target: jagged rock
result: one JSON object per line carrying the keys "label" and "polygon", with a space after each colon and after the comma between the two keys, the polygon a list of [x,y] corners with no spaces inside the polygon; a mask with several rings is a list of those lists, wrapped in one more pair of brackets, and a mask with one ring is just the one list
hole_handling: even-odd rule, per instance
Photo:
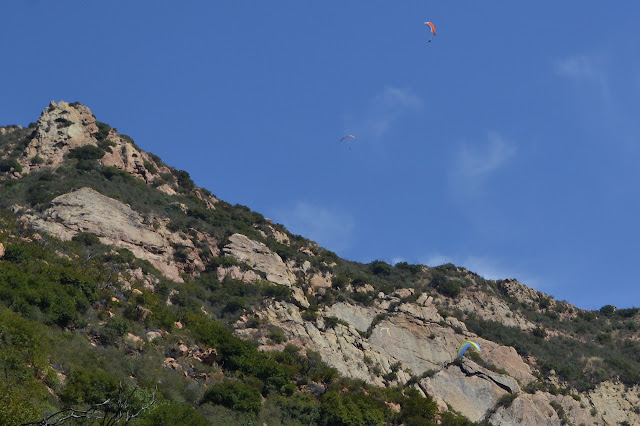
{"label": "jagged rock", "polygon": [[438,323],[444,319],[438,314],[437,307],[432,303],[426,303],[421,306],[413,303],[404,303],[400,305],[396,308],[398,312],[403,312],[421,320],[427,322]]}
{"label": "jagged rock", "polygon": [[167,184],[163,184],[159,186],[156,188],[160,191],[169,195],[175,195],[178,193],[177,192],[174,188]]}
{"label": "jagged rock", "polygon": [[[373,384],[384,384],[383,376],[391,371],[391,366],[399,362],[398,381],[405,382],[413,375],[420,375],[430,370],[433,376],[422,381],[423,390],[432,395],[441,408],[448,404],[472,419],[483,420],[501,397],[509,393],[521,395],[519,382],[525,384],[535,379],[530,368],[514,350],[480,338],[471,333],[457,334],[451,325],[442,325],[442,318],[433,304],[433,300],[425,299],[423,305],[405,304],[398,306],[395,312],[387,312],[375,307],[366,308],[341,302],[325,308],[317,322],[303,321],[297,306],[282,302],[275,302],[264,311],[259,313],[267,322],[282,329],[290,341],[320,353],[324,361],[348,377],[361,379]],[[457,355],[457,347],[468,338],[478,342],[483,349],[482,356],[499,371],[505,370],[506,374],[496,373],[466,359],[461,367],[452,363]],[[324,324],[324,318],[335,316],[348,323],[348,327],[340,324],[328,330]],[[386,316],[371,329],[368,338],[365,333],[378,313]],[[251,337],[251,330],[244,330],[246,336]],[[548,401],[545,406],[553,411]],[[262,349],[272,349],[268,345]]]}
{"label": "jagged rock", "polygon": [[291,295],[292,299],[296,302],[298,306],[300,306],[304,308],[309,308],[310,304],[304,293],[302,289],[298,287],[291,287],[292,292]]}
{"label": "jagged rock", "polygon": [[375,317],[379,312],[373,309],[363,307],[349,304],[342,302],[340,302],[325,309],[327,316],[334,316],[354,326],[359,331],[366,332]]}
{"label": "jagged rock", "polygon": [[603,382],[588,394],[591,403],[596,410],[600,418],[608,424],[619,424],[625,422],[629,424],[640,425],[640,412],[637,411],[640,406],[640,386],[627,387],[621,383]]}
{"label": "jagged rock", "polygon": [[227,276],[233,279],[240,280],[246,282],[254,282],[263,278],[258,274],[252,270],[244,270],[236,265],[226,267],[220,266],[217,269],[217,275],[219,280],[222,281]]}
{"label": "jagged rock", "polygon": [[469,376],[478,376],[490,380],[509,393],[516,394],[520,392],[520,387],[515,379],[506,375],[496,373],[480,366],[474,362],[464,359],[461,364],[459,369]]}
{"label": "jagged rock", "polygon": [[[499,407],[494,414],[490,416],[489,420],[493,425],[500,426],[514,425],[559,426],[563,423],[553,408],[549,405],[549,401],[544,394],[538,392],[532,395],[528,394],[521,395],[514,399],[508,407]],[[592,424],[591,422],[586,424]]]}
{"label": "jagged rock", "polygon": [[[179,274],[181,270],[192,271],[204,270],[204,264],[200,259],[191,240],[180,235],[169,231],[161,220],[155,220],[158,229],[154,228],[152,221],[145,219],[125,204],[105,196],[90,188],[82,188],[76,191],[59,196],[52,200],[52,206],[44,212],[43,218],[34,214],[26,216],[36,230],[49,233],[63,240],[69,240],[78,232],[89,232],[98,235],[103,243],[126,248],[132,251],[136,257],[147,260],[168,278],[179,282],[183,281]],[[174,246],[180,246],[188,250],[187,263],[179,265],[173,261]]]}
{"label": "jagged rock", "polygon": [[163,366],[166,368],[170,368],[177,371],[182,371],[183,369],[182,365],[174,358],[170,357],[167,357],[163,362]]}
{"label": "jagged rock", "polygon": [[481,376],[465,374],[457,365],[450,365],[445,369],[441,370],[431,377],[426,377],[420,381],[420,386],[427,394],[436,396],[457,411],[474,422],[481,422],[502,396],[506,395],[507,391],[486,378]]}
{"label": "jagged rock", "polygon": [[267,280],[274,283],[291,286],[295,281],[295,277],[282,260],[278,254],[272,252],[262,243],[250,239],[244,235],[240,234],[233,234],[229,239],[229,243],[223,248],[223,252],[227,255],[231,256],[266,274]]}
{"label": "jagged rock", "polygon": [[[103,166],[111,166],[127,172],[132,175],[142,179],[149,184],[154,180],[154,175],[146,168],[145,161],[147,164],[154,163],[154,167],[166,168],[155,164],[153,159],[146,153],[139,150],[130,143],[122,138],[115,129],[110,129],[107,138],[114,146],[109,147],[109,149],[99,161]],[[161,171],[164,172],[168,171],[168,169]]]}
{"label": "jagged rock", "polygon": [[329,288],[332,286],[331,275],[326,276],[320,273],[314,273],[309,280],[312,289],[315,290],[322,288]]}
{"label": "jagged rock", "polygon": [[[87,107],[80,105],[71,106],[62,100],[57,104],[52,100],[50,104],[42,113],[37,123],[34,137],[29,143],[19,161],[23,168],[23,173],[34,171],[46,166],[55,167],[63,161],[65,155],[71,149],[86,145],[97,145],[97,140],[91,135],[98,132],[95,118]],[[38,157],[44,161],[31,163],[34,157]]]}
{"label": "jagged rock", "polygon": [[522,315],[512,312],[507,303],[500,299],[481,291],[473,291],[475,292],[462,294],[456,302],[456,307],[467,313],[474,313],[484,320],[491,321],[496,321],[508,326],[517,327],[523,330],[531,330],[537,327],[533,323],[525,319]]}
{"label": "jagged rock", "polygon": [[410,288],[403,288],[395,290],[391,295],[400,299],[406,298],[414,294],[414,289]]}
{"label": "jagged rock", "polygon": [[497,368],[505,370],[509,375],[523,385],[526,385],[535,380],[535,376],[532,374],[531,367],[519,356],[514,348],[496,344],[492,342],[486,341],[487,343],[482,345],[482,358],[490,364],[494,364]]}
{"label": "jagged rock", "polygon": [[151,342],[157,339],[159,339],[163,337],[163,336],[162,332],[158,331],[148,331],[146,334],[146,338],[148,342]]}

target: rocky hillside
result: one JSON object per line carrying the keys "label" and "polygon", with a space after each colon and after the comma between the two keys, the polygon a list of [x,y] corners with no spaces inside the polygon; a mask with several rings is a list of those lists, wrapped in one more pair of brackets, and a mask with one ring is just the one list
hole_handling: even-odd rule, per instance
{"label": "rocky hillside", "polygon": [[[232,206],[193,184],[187,172],[173,169],[156,156],[141,150],[132,139],[97,119],[85,105],[51,102],[34,124],[0,127],[0,366],[6,382],[0,385],[0,423],[39,421],[65,408],[95,419],[113,412],[130,415],[142,425],[172,418],[179,424],[425,424],[640,424],[640,310],[604,306],[598,311],[583,311],[511,279],[493,282],[452,264],[431,268],[422,265],[350,262],[241,205]],[[456,359],[459,345],[468,339],[480,344],[481,352],[469,350],[461,360]],[[51,424],[69,410],[49,419]]]}

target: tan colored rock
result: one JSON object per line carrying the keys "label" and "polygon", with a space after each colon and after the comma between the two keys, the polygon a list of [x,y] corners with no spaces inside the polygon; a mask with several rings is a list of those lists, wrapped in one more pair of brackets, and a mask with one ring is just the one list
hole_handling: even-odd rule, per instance
{"label": "tan colored rock", "polygon": [[127,333],[127,334],[124,338],[125,342],[131,347],[138,350],[139,349],[144,345],[144,343],[143,339],[136,335],[131,333]]}
{"label": "tan colored rock", "polygon": [[499,369],[504,369],[512,377],[519,381],[522,385],[526,385],[535,380],[531,367],[519,356],[514,348],[500,345],[483,339],[481,357],[489,364],[493,364]]}
{"label": "tan colored rock", "polygon": [[187,356],[189,353],[189,349],[187,345],[183,342],[179,340],[174,346],[175,353],[179,356]]}
{"label": "tan colored rock", "polygon": [[331,277],[330,276],[326,276],[320,273],[314,273],[309,280],[310,284],[311,284],[311,288],[315,290],[319,288],[330,288],[332,285]]}
{"label": "tan colored rock", "polygon": [[167,357],[163,362],[163,367],[172,369],[178,371],[182,371],[183,369],[182,365],[174,358],[170,357]]}
{"label": "tan colored rock", "polygon": [[505,390],[483,377],[465,374],[457,365],[451,365],[445,369],[438,372],[432,377],[428,377],[421,380],[420,385],[429,395],[436,395],[454,409],[472,421],[477,422],[482,421],[490,410],[502,396],[508,394]]}
{"label": "tan colored rock", "polygon": [[2,259],[4,257],[5,251],[4,245],[1,242],[0,245],[0,259]]}
{"label": "tan colored rock", "polygon": [[392,296],[396,297],[401,299],[406,298],[414,294],[414,289],[412,288],[402,288],[395,290],[392,294]]}
{"label": "tan colored rock", "polygon": [[263,278],[258,274],[252,270],[242,270],[238,265],[233,265],[228,267],[223,267],[221,266],[217,268],[217,275],[219,280],[221,281],[228,276],[232,279],[240,280],[244,282],[254,282]]}
{"label": "tan colored rock", "polygon": [[[43,217],[35,215],[26,215],[35,229],[49,233],[63,240],[69,240],[78,232],[90,232],[99,236],[102,242],[131,250],[135,256],[148,261],[170,279],[181,282],[180,272],[194,273],[205,269],[191,240],[181,235],[168,230],[163,220],[148,221],[128,206],[119,201],[109,198],[90,188],[81,189],[56,197],[52,202],[52,207],[46,210]],[[187,263],[179,265],[173,262],[174,246],[181,246],[188,251]]]}
{"label": "tan colored rock", "polygon": [[[82,105],[71,106],[62,100],[57,104],[52,100],[49,107],[43,111],[37,123],[34,137],[29,143],[19,161],[23,168],[23,173],[29,173],[44,167],[55,167],[61,163],[69,150],[85,145],[97,145],[97,141],[92,135],[98,131],[95,119],[88,108]],[[38,156],[45,161],[40,164],[32,164],[31,159]]]}
{"label": "tan colored rock", "polygon": [[167,184],[163,184],[159,186],[156,188],[160,191],[169,195],[176,195],[177,193],[174,188]]}
{"label": "tan colored rock", "polygon": [[[533,395],[527,394],[522,394],[515,398],[509,407],[500,407],[490,418],[490,423],[497,426],[524,425],[561,426],[562,422],[544,394],[539,392]],[[592,424],[591,422],[586,424]]]}
{"label": "tan colored rock", "polygon": [[358,330],[362,332],[366,332],[377,314],[381,312],[374,309],[363,307],[342,302],[338,302],[331,306],[326,308],[325,309],[326,316],[334,316],[354,326]]}
{"label": "tan colored rock", "polygon": [[634,425],[640,425],[640,413],[636,412],[636,407],[640,407],[640,386],[626,387],[621,383],[604,382],[597,386],[588,396],[599,417],[608,424],[619,424],[625,422]]}
{"label": "tan colored rock", "polygon": [[148,342],[151,342],[157,339],[161,339],[163,336],[162,332],[156,331],[148,331],[146,334],[146,338]]}
{"label": "tan colored rock", "polygon": [[298,287],[291,287],[292,292],[291,295],[292,299],[300,306],[304,308],[309,308],[310,304],[304,293],[302,289]]}
{"label": "tan colored rock", "polygon": [[466,313],[474,313],[484,320],[489,321],[496,321],[508,326],[517,327],[523,330],[532,330],[537,326],[526,319],[520,314],[512,312],[507,303],[503,300],[490,295],[482,291],[475,291],[462,294],[456,302],[456,307]]}
{"label": "tan colored rock", "polygon": [[294,283],[296,279],[293,274],[287,267],[278,254],[272,252],[262,243],[250,239],[244,235],[240,234],[233,234],[229,239],[229,243],[224,247],[223,252],[227,255],[231,256],[266,274],[267,280],[274,283],[289,286]]}

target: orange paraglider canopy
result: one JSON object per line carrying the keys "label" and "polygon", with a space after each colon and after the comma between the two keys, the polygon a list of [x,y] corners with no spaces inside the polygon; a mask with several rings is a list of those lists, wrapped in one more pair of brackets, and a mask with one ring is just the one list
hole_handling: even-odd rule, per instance
{"label": "orange paraglider canopy", "polygon": [[430,22],[425,22],[425,25],[428,25],[430,28],[432,35],[436,36],[436,30],[434,24],[433,24]]}

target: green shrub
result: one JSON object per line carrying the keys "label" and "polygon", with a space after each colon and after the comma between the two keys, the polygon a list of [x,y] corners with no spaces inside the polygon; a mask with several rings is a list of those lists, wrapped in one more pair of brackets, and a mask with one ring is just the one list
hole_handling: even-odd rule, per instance
{"label": "green shrub", "polygon": [[231,380],[225,380],[212,386],[206,390],[201,403],[210,403],[227,407],[234,410],[256,414],[260,413],[261,407],[261,396],[259,390],[251,386],[245,384],[239,381]]}
{"label": "green shrub", "polygon": [[461,292],[461,287],[457,282],[450,280],[440,283],[436,289],[439,293],[445,296],[453,298],[457,297]]}
{"label": "green shrub", "polygon": [[98,236],[92,233],[88,232],[79,232],[72,237],[72,241],[76,241],[85,246],[92,246],[102,244]]}
{"label": "green shrub", "polygon": [[74,158],[80,161],[85,160],[97,160],[101,158],[105,155],[105,151],[98,146],[90,145],[85,145],[69,150],[67,156],[70,158]]}
{"label": "green shrub", "polygon": [[177,170],[175,173],[178,186],[185,192],[189,192],[195,188],[195,184],[190,177],[189,173],[185,171],[181,170]]}
{"label": "green shrub", "polygon": [[135,424],[143,426],[169,426],[178,425],[201,426],[206,426],[210,425],[209,421],[200,413],[188,403],[168,402],[164,402],[153,406],[145,412],[136,420]]}
{"label": "green shrub", "polygon": [[600,308],[599,312],[604,315],[609,315],[613,314],[616,310],[615,306],[611,305],[605,305]]}
{"label": "green shrub", "polygon": [[354,392],[342,393],[335,391],[329,391],[324,394],[321,399],[321,417],[327,424],[339,426],[345,425],[384,425],[388,407],[381,401],[376,400],[373,396],[360,392]]}
{"label": "green shrub", "polygon": [[6,159],[0,159],[0,172],[8,172],[12,170],[12,169],[20,173],[23,170],[22,167],[15,158],[10,158]]}
{"label": "green shrub", "polygon": [[437,405],[430,396],[424,397],[418,393],[414,388],[407,392],[409,395],[401,404],[400,418],[405,424],[410,425],[429,424],[434,421],[437,413]]}
{"label": "green shrub", "polygon": [[116,396],[119,389],[119,382],[117,378],[95,365],[92,365],[87,368],[78,365],[71,373],[67,379],[66,383],[60,394],[60,398],[64,403],[69,405],[82,404],[96,404],[101,403],[110,398]]}
{"label": "green shrub", "polygon": [[371,262],[369,266],[370,266],[371,272],[375,275],[389,276],[392,272],[393,271],[393,267],[387,263],[379,260],[374,260],[376,261]]}
{"label": "green shrub", "polygon": [[98,128],[98,131],[92,135],[99,141],[101,141],[106,139],[111,128],[108,124],[97,121],[96,120],[96,124]]}

